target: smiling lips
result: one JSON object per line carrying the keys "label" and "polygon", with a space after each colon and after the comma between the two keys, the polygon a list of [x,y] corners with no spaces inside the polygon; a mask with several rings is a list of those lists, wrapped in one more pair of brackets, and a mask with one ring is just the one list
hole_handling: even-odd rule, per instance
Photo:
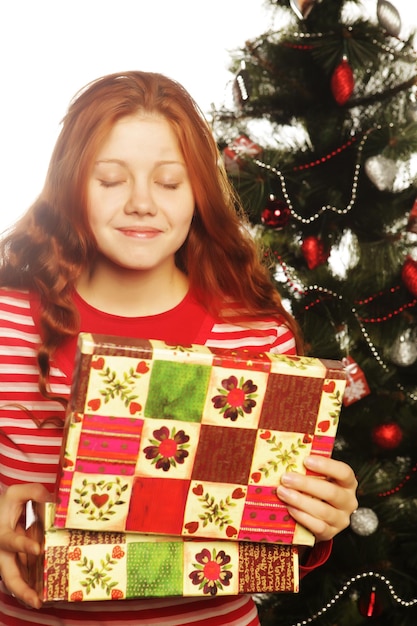
{"label": "smiling lips", "polygon": [[162,230],[156,228],[150,227],[125,227],[117,229],[123,234],[128,237],[136,238],[141,239],[150,239],[154,238],[163,232]]}

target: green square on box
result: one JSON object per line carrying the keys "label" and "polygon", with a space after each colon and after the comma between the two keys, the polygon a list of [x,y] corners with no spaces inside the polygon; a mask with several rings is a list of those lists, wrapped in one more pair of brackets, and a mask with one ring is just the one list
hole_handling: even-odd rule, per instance
{"label": "green square on box", "polygon": [[183,561],[183,543],[167,541],[162,543],[152,542],[141,542],[128,544],[127,555],[127,579],[126,598],[143,597],[154,597],[182,595]]}
{"label": "green square on box", "polygon": [[171,419],[199,423],[202,417],[211,370],[211,365],[193,364],[187,364],[170,361],[156,360],[153,364],[145,410],[145,417],[160,419]]}

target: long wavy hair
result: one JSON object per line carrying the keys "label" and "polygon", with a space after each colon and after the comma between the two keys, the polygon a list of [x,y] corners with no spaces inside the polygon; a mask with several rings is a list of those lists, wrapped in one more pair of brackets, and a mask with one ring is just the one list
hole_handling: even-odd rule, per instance
{"label": "long wavy hair", "polygon": [[185,160],[195,199],[195,213],[188,237],[176,256],[177,265],[189,276],[190,285],[209,312],[226,317],[233,313],[223,308],[226,301],[239,302],[239,314],[255,318],[270,315],[284,318],[297,337],[299,352],[301,347],[297,324],[284,308],[260,254],[245,224],[245,216],[225,172],[213,134],[201,111],[187,91],[176,81],[157,73],[130,71],[105,76],[90,83],[75,96],[62,122],[62,128],[53,151],[43,190],[36,201],[0,242],[0,285],[37,291],[41,299],[42,344],[39,349],[40,389],[44,396],[49,397],[48,386],[49,364],[54,351],[63,340],[78,333],[79,319],[72,298],[75,283],[82,272],[91,266],[97,253],[97,245],[87,219],[87,185],[98,151],[114,125],[121,118],[140,112],[160,115],[167,119],[176,135]]}

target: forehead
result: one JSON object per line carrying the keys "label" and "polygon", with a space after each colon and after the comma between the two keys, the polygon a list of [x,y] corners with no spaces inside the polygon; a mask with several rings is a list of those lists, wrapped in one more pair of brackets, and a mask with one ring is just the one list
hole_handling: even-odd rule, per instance
{"label": "forehead", "polygon": [[165,144],[177,149],[179,148],[179,140],[173,127],[165,117],[157,114],[139,113],[123,117],[116,121],[104,139],[101,147],[105,148],[112,144],[118,143],[123,146],[147,144]]}

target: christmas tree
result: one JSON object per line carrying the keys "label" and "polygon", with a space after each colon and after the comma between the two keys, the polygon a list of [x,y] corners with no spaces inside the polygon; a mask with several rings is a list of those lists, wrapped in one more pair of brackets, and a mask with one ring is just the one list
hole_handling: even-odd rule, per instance
{"label": "christmas tree", "polygon": [[329,562],[302,580],[300,594],[257,597],[263,626],[302,626],[308,624],[352,626],[370,623],[397,626],[417,625],[417,218],[415,154],[417,150],[417,57],[413,46],[414,32],[403,38],[401,16],[395,6],[386,0],[372,2],[373,12],[365,17],[363,4],[349,0],[277,0],[268,2],[273,27],[232,54],[233,102],[213,112],[213,127],[224,155],[226,166],[252,224],[253,235],[259,239],[285,303],[299,321],[304,335],[306,355],[343,360],[348,380],[333,457],[349,462],[357,474],[359,507],[352,518],[350,527],[336,537]]}

